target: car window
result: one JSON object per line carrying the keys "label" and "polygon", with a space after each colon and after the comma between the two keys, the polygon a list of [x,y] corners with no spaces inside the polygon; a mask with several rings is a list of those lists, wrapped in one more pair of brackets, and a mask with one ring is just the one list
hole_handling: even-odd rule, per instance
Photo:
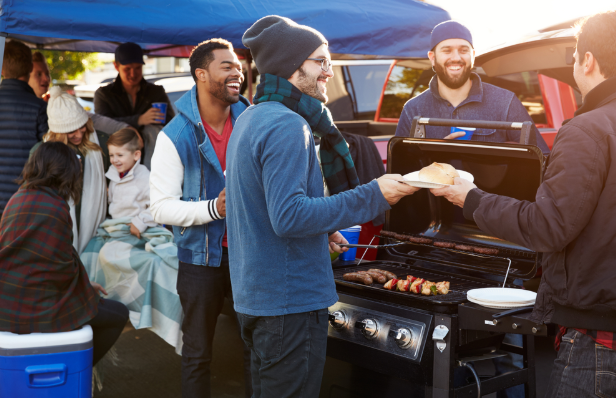
{"label": "car window", "polygon": [[432,70],[424,70],[396,65],[393,69],[385,90],[380,114],[380,118],[399,118],[405,103],[410,99],[415,97],[425,91],[429,86],[429,82],[434,73]]}
{"label": "car window", "polygon": [[342,68],[345,78],[347,89],[355,103],[355,112],[360,114],[368,112],[374,113],[377,108],[381,92],[390,66],[388,65],[349,65]]}
{"label": "car window", "polygon": [[491,84],[512,91],[524,106],[537,127],[548,127],[543,99],[537,75],[535,71],[517,73],[492,77],[487,76],[481,70],[477,70],[483,82]]}

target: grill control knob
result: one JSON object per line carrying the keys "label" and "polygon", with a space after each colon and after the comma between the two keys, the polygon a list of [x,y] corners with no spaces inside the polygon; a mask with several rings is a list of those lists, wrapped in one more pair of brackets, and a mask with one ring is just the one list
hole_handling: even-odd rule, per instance
{"label": "grill control knob", "polygon": [[389,335],[395,339],[397,345],[402,349],[406,349],[410,347],[413,341],[413,335],[412,331],[407,328],[400,328],[397,330],[390,330]]}
{"label": "grill control knob", "polygon": [[364,336],[368,339],[373,339],[377,337],[379,329],[376,320],[372,319],[365,319],[355,323],[355,328],[361,329]]}
{"label": "grill control knob", "polygon": [[330,325],[334,328],[339,329],[345,326],[348,322],[346,315],[343,311],[339,310],[329,314],[329,321]]}

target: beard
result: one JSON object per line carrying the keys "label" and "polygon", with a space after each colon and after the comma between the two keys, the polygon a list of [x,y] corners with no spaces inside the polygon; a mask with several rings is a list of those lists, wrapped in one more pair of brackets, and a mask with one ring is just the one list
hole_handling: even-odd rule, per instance
{"label": "beard", "polygon": [[[452,89],[457,89],[463,86],[467,82],[470,77],[471,73],[471,67],[467,66],[465,62],[449,62],[442,66],[436,59],[434,67],[435,72],[439,80],[448,87]],[[462,72],[460,76],[456,78],[450,77],[447,72],[446,67],[452,65],[460,65],[462,68]]]}
{"label": "beard", "polygon": [[[226,84],[236,81],[236,82],[239,80],[232,78],[228,78],[223,82],[210,82],[210,94],[216,98],[224,102],[231,104],[237,103],[239,100],[239,95],[230,94]],[[241,80],[240,85],[241,87]]]}
{"label": "beard", "polygon": [[298,70],[299,74],[297,83],[297,87],[301,92],[314,98],[318,100],[323,103],[327,103],[328,99],[327,95],[319,90],[318,83],[318,78],[327,79],[327,76],[323,74],[316,76],[310,76],[301,66]]}

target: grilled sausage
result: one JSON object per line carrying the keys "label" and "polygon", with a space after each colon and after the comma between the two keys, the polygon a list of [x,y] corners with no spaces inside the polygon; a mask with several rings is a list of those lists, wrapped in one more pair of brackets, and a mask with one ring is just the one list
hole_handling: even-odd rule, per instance
{"label": "grilled sausage", "polygon": [[473,251],[476,253],[488,255],[498,255],[499,251],[498,249],[489,248],[479,247],[473,247]]}
{"label": "grilled sausage", "polygon": [[348,273],[343,275],[343,279],[346,281],[358,282],[362,283],[366,285],[372,285],[373,281],[372,277],[370,275],[366,274],[362,274],[354,272],[355,273]]}
{"label": "grilled sausage", "polygon": [[436,241],[435,243],[434,241],[434,246],[438,247],[447,248],[455,248],[456,244],[451,242]]}
{"label": "grilled sausage", "polygon": [[473,251],[473,246],[460,244],[456,244],[455,247],[455,249],[465,251]]}
{"label": "grilled sausage", "polygon": [[414,243],[423,244],[432,244],[433,240],[428,238],[421,237],[407,236],[407,240]]}
{"label": "grilled sausage", "polygon": [[383,274],[382,273],[371,270],[367,271],[358,271],[358,273],[363,274],[367,274],[371,276],[373,280],[379,283],[383,284],[387,282],[387,277]]}
{"label": "grilled sausage", "polygon": [[382,230],[380,233],[381,236],[386,237],[392,237],[392,239],[395,235],[395,233],[394,232]]}
{"label": "grilled sausage", "polygon": [[387,280],[396,279],[397,279],[397,275],[391,272],[379,269],[370,269],[369,272],[371,271],[378,272],[384,275],[387,279]]}

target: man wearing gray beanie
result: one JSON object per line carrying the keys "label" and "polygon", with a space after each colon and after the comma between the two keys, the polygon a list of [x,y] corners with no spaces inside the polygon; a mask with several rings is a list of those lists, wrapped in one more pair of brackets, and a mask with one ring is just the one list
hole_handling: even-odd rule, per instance
{"label": "man wearing gray beanie", "polygon": [[[400,175],[386,175],[361,187],[347,146],[324,104],[327,100],[326,83],[333,75],[327,41],[318,31],[280,16],[268,16],[259,20],[244,33],[243,42],[250,49],[261,77],[252,106],[239,117],[227,148],[226,198],[231,284],[243,339],[252,352],[253,397],[318,397],[326,354],[329,307],[338,301],[329,253],[347,251],[337,245],[347,242],[338,230],[367,222],[389,209],[391,205],[418,189],[394,181],[402,179]],[[321,139],[317,155],[313,134]]]}

